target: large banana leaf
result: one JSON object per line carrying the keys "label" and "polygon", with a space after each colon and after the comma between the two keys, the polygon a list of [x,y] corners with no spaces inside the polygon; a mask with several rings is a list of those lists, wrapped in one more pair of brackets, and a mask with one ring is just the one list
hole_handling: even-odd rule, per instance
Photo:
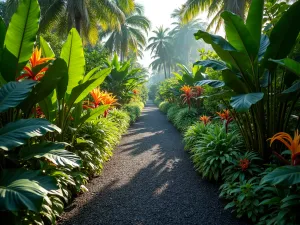
{"label": "large banana leaf", "polygon": [[296,40],[299,34],[300,30],[300,1],[296,1],[283,15],[272,30],[270,37],[270,43],[264,56],[263,65],[268,68],[272,69],[276,68],[276,64],[275,64],[267,60],[272,59],[276,60],[286,58],[294,46]]}
{"label": "large banana leaf", "polygon": [[211,68],[216,71],[220,71],[228,69],[228,68],[225,63],[220,61],[214,60],[200,60],[202,61],[198,61],[193,64],[195,65],[199,65],[204,67]]}
{"label": "large banana leaf", "polygon": [[292,185],[299,184],[300,184],[300,166],[284,166],[282,167],[276,168],[275,170],[269,173],[261,179],[261,184],[269,183],[267,184],[276,185],[283,185],[288,187]]}
{"label": "large banana leaf", "polygon": [[57,190],[56,180],[52,177],[46,176],[41,176],[39,171],[33,171],[22,169],[16,169],[14,170],[2,170],[0,178],[0,210],[7,210],[16,212],[23,209],[27,209],[35,212],[39,212],[41,210],[42,204],[47,195],[49,191]]}
{"label": "large banana leaf", "polygon": [[87,113],[87,114],[80,118],[80,122],[79,126],[80,125],[86,122],[90,122],[96,119],[101,115],[103,115],[103,113],[110,107],[107,105],[103,105],[96,108],[97,109],[89,110]]}
{"label": "large banana leaf", "polygon": [[78,86],[80,82],[83,78],[85,71],[85,61],[83,48],[82,43],[80,36],[75,28],[74,28],[70,30],[67,40],[63,46],[62,49],[61,54],[61,58],[64,59],[67,65],[68,69],[68,76],[69,76],[68,80],[66,93],[70,95],[74,87]]}
{"label": "large banana leaf", "polygon": [[264,93],[250,93],[248,94],[238,95],[231,98],[231,102],[230,103],[233,108],[238,112],[245,112],[249,110],[252,105],[257,103],[259,101],[264,97]]}
{"label": "large banana leaf", "polygon": [[6,31],[6,26],[4,21],[0,16],[0,60],[1,58],[1,57],[3,49],[5,39]]}
{"label": "large banana leaf", "polygon": [[40,16],[40,12],[39,5],[37,0],[23,0],[19,2],[18,8],[15,14],[13,15],[7,30],[4,45],[5,47],[3,51],[1,63],[1,73],[6,81],[14,81],[19,72],[27,62],[31,56],[38,29],[39,20]]}
{"label": "large banana leaf", "polygon": [[33,158],[45,158],[52,162],[54,164],[59,166],[68,167],[80,167],[81,163],[81,161],[80,157],[73,153],[64,149],[65,148],[65,144],[61,143],[46,142],[44,143],[30,146],[23,148],[20,152],[20,156],[22,160],[27,160]]}
{"label": "large banana leaf", "polygon": [[282,66],[299,76],[300,76],[300,63],[295,61],[295,60],[287,58],[283,59],[277,60],[274,60],[270,59],[270,61],[274,62]]}
{"label": "large banana leaf", "polygon": [[57,103],[57,97],[55,89],[53,92],[41,101],[39,103],[40,108],[41,106],[42,111],[45,115],[46,119],[50,121],[52,123],[54,123],[56,119]]}
{"label": "large banana leaf", "polygon": [[52,49],[49,43],[46,41],[45,40],[41,35],[40,38],[40,47],[42,52],[42,56],[44,57],[51,58],[55,57],[55,54]]}
{"label": "large banana leaf", "polygon": [[62,131],[56,126],[52,124],[48,121],[45,119],[22,119],[15,122],[12,122],[0,129],[0,148],[7,151],[12,149],[12,148],[20,146],[26,143],[26,141],[30,138],[38,136],[42,136],[48,132],[52,132],[56,131],[58,132]]}
{"label": "large banana leaf", "polygon": [[29,94],[32,88],[36,83],[36,81],[29,80],[25,80],[22,82],[10,82],[2,86],[0,90],[0,112],[2,112],[10,108],[15,107],[21,103]]}
{"label": "large banana leaf", "polygon": [[219,88],[225,86],[225,83],[223,81],[217,80],[203,80],[198,82],[195,84],[200,86],[204,85],[208,85],[214,88]]}

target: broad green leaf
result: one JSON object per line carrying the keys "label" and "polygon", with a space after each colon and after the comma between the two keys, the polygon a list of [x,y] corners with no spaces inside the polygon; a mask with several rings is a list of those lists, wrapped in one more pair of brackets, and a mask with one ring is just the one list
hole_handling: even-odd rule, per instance
{"label": "broad green leaf", "polygon": [[52,65],[50,65],[44,76],[41,80],[35,87],[29,97],[22,103],[21,108],[26,112],[30,111],[33,106],[34,105],[44,99],[54,91],[60,81],[67,77],[67,67],[65,61],[59,58],[54,61]]}
{"label": "broad green leaf", "polygon": [[41,101],[38,103],[42,110],[42,111],[45,115],[46,119],[50,121],[51,123],[55,123],[56,118],[57,104],[57,100],[56,91],[54,90],[53,92]]}
{"label": "broad green leaf", "polygon": [[220,71],[228,69],[225,63],[220,61],[214,60],[200,60],[202,61],[198,61],[193,64],[196,65],[202,65],[200,66],[211,68],[216,71]]}
{"label": "broad green leaf", "polygon": [[10,108],[18,106],[23,100],[27,98],[30,92],[33,87],[37,82],[35,81],[29,80],[25,80],[21,82],[10,82],[5,85],[2,86],[0,90],[0,112],[2,112]]}
{"label": "broad green leaf", "polygon": [[0,210],[19,211],[23,209],[27,209],[38,213],[41,209],[44,200],[49,192],[49,191],[58,189],[54,178],[49,176],[41,176],[39,171],[34,171],[22,169],[15,169],[13,170],[2,170],[0,178]]}
{"label": "broad green leaf", "polygon": [[263,99],[264,95],[264,93],[248,93],[250,94],[245,94],[232,97],[230,103],[231,106],[238,112],[245,112],[249,110],[252,105]]}
{"label": "broad green leaf", "polygon": [[299,184],[300,182],[300,167],[298,166],[285,166],[277,168],[275,170],[269,173],[262,178],[261,183],[262,184],[269,183],[267,184],[276,185],[283,185],[287,187],[288,187],[295,184]]}
{"label": "broad green leaf", "polygon": [[252,0],[248,14],[246,21],[246,26],[252,37],[255,43],[255,46],[252,47],[258,50],[261,38],[262,24],[263,15],[264,5],[264,0]]}
{"label": "broad green leaf", "polygon": [[62,49],[61,54],[61,58],[64,59],[67,64],[68,70],[68,76],[67,94],[71,94],[73,88],[77,86],[83,78],[85,71],[85,61],[83,48],[82,43],[80,36],[75,28],[72,28],[69,33],[67,40],[63,46]]}
{"label": "broad green leaf", "polygon": [[83,83],[90,79],[96,72],[100,70],[101,66],[100,66],[98,67],[97,67],[93,69],[89,72],[87,72],[89,73],[85,75],[81,83]]}
{"label": "broad green leaf", "polygon": [[82,117],[81,116],[80,123],[81,124],[82,124],[86,122],[90,122],[96,119],[100,116],[103,115],[104,112],[109,109],[109,106],[107,105],[103,105],[98,107],[97,108],[92,110],[88,110],[87,114]]}
{"label": "broad green leaf", "polygon": [[269,39],[270,39],[270,43],[264,56],[263,64],[271,69],[275,69],[277,65],[267,60],[272,59],[276,60],[286,58],[294,46],[296,40],[299,34],[300,30],[300,23],[297,21],[300,21],[300,1],[296,1],[283,15],[276,24],[271,33]]}
{"label": "broad green leaf", "polygon": [[46,41],[45,40],[41,35],[40,37],[40,47],[42,52],[42,56],[45,57],[50,58],[54,58],[55,56],[55,54],[52,49],[49,43]]}
{"label": "broad green leaf", "polygon": [[[211,44],[213,48],[221,59],[225,62],[232,66],[231,70],[232,69],[236,70],[248,76],[248,72],[251,68],[251,64],[249,64],[249,61],[246,54],[242,52],[238,52],[232,45],[223,38],[221,36],[209,34],[209,33],[199,30],[195,35],[194,33],[196,40],[203,39],[207,44]],[[251,77],[249,77],[249,80],[251,80]]]}
{"label": "broad green leaf", "polygon": [[21,159],[24,160],[28,160],[34,158],[45,158],[52,162],[54,164],[59,166],[68,167],[80,167],[81,163],[81,158],[74,153],[73,153],[64,149],[65,145],[62,143],[57,143],[47,142],[42,144],[32,145],[21,149],[20,154]]}
{"label": "broad green leaf", "polygon": [[300,76],[300,63],[295,61],[295,60],[289,58],[285,58],[285,59],[276,60],[270,59],[268,60],[274,62],[282,66],[299,76]]}
{"label": "broad green leaf", "polygon": [[287,94],[295,92],[299,90],[300,90],[300,81],[297,82],[289,88],[283,91],[282,94]]}
{"label": "broad green leaf", "polygon": [[23,0],[19,2],[19,4],[16,13],[12,17],[6,33],[4,45],[5,47],[3,51],[2,57],[1,68],[1,73],[6,81],[14,81],[19,72],[28,61],[31,56],[38,29],[38,24],[40,16],[40,12],[39,5],[37,0]]}
{"label": "broad green leaf", "polygon": [[233,90],[235,92],[239,94],[247,93],[248,91],[247,87],[243,81],[241,81],[241,80],[235,73],[230,70],[223,70],[222,73],[222,77],[225,84],[227,86]]}
{"label": "broad green leaf", "polygon": [[270,43],[269,38],[267,35],[262,34],[261,37],[260,46],[258,54],[258,60],[261,61]]}
{"label": "broad green leaf", "polygon": [[2,128],[0,130],[0,148],[7,151],[12,149],[12,148],[20,146],[26,143],[26,141],[30,138],[35,137],[42,136],[48,132],[55,132],[53,131],[61,132],[60,128],[52,124],[48,121],[44,119],[22,119],[15,122],[13,122],[9,123]]}
{"label": "broad green leaf", "polygon": [[204,85],[208,85],[215,88],[219,88],[225,86],[225,83],[223,81],[215,80],[203,80],[198,82],[195,84],[200,86]]}
{"label": "broad green leaf", "polygon": [[75,104],[82,101],[93,89],[97,87],[104,81],[106,77],[110,74],[111,70],[112,69],[108,68],[99,71],[90,77],[90,79],[92,79],[95,81],[93,82],[83,90],[75,101]]}
{"label": "broad green leaf", "polygon": [[243,52],[248,55],[249,60],[254,61],[257,56],[257,54],[259,49],[259,45],[260,37],[258,43],[255,42],[252,36],[248,30],[242,19],[238,16],[228,11],[224,11],[220,16],[224,19],[225,25],[226,36],[229,42],[233,47],[239,51]]}

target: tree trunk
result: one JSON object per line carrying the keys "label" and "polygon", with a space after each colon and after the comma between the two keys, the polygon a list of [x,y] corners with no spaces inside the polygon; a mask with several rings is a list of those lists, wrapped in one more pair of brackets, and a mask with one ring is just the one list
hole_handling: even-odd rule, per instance
{"label": "tree trunk", "polygon": [[165,79],[167,79],[167,75],[165,62],[164,64],[163,68],[164,66]]}
{"label": "tree trunk", "polygon": [[75,27],[79,34],[80,36],[81,32],[80,33],[81,30],[81,17],[80,16],[76,16],[75,19]]}

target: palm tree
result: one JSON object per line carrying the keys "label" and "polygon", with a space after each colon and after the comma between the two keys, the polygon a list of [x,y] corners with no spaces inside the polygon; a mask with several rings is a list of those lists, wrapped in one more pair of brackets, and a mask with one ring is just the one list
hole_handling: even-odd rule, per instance
{"label": "palm tree", "polygon": [[[118,6],[115,1],[107,0],[39,0],[41,8],[41,12],[40,31],[46,31],[47,29],[56,28],[59,34],[64,35],[73,27],[76,27],[77,31],[88,41],[93,44],[97,43],[98,35],[98,25],[104,29],[112,27],[120,29],[120,21],[124,23],[125,17],[124,13],[127,13],[133,10],[134,6],[134,0],[118,0],[119,4]],[[7,0],[7,11],[10,17],[15,12],[19,2],[19,0]],[[123,11],[118,7],[122,6]]]}
{"label": "palm tree", "polygon": [[167,78],[167,68],[170,68],[171,61],[170,59],[172,55],[172,38],[169,34],[169,28],[164,29],[163,26],[159,27],[155,30],[152,32],[156,35],[151,37],[148,40],[150,44],[147,46],[146,50],[151,50],[151,55],[155,55],[152,57],[154,60],[150,65],[153,69],[158,70],[163,69],[165,74],[165,78]]}
{"label": "palm tree", "polygon": [[170,34],[173,38],[175,55],[177,55],[180,59],[180,60],[183,64],[188,65],[190,61],[190,59],[194,56],[198,55],[198,50],[201,46],[203,43],[200,42],[195,40],[194,35],[199,29],[204,29],[205,26],[206,28],[206,24],[197,19],[194,19],[186,23],[184,23],[180,14],[180,9],[175,9],[171,16],[171,17],[176,19],[177,21],[171,24],[175,26],[171,31]]}
{"label": "palm tree", "polygon": [[212,27],[216,25],[215,33],[216,32],[220,29],[220,28],[222,24],[222,20],[220,16],[222,12],[226,10],[234,13],[244,18],[249,5],[251,1],[252,0],[186,0],[186,3],[183,5],[181,11],[180,9],[182,19],[185,23],[191,20],[197,16],[201,12],[207,11],[208,13],[208,17],[214,16],[210,23],[207,29],[211,29]]}
{"label": "palm tree", "polygon": [[[125,14],[125,21],[121,25],[120,30],[113,29],[109,29],[102,34],[103,39],[108,36],[105,46],[111,53],[116,52],[120,55],[121,62],[127,58],[130,51],[134,52],[136,57],[143,57],[142,51],[146,43],[146,39],[145,34],[147,34],[150,27],[150,22],[143,14],[143,7],[137,3],[133,11]],[[122,8],[119,4],[119,0],[117,0],[116,3],[120,8]]]}

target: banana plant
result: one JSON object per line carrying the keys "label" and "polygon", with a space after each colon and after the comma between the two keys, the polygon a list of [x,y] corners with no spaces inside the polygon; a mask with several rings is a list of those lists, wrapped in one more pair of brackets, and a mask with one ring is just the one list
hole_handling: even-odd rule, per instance
{"label": "banana plant", "polygon": [[178,81],[182,86],[185,85],[194,86],[197,81],[199,81],[204,80],[206,76],[204,73],[206,69],[206,68],[201,66],[195,65],[193,65],[192,71],[188,71],[190,70],[185,66],[182,64],[177,64],[177,66],[181,69],[177,72],[173,72],[174,76],[176,77]]}
{"label": "banana plant", "polygon": [[106,66],[112,68],[111,73],[106,77],[105,82],[107,91],[112,93],[117,96],[120,103],[127,103],[134,95],[133,90],[146,82],[145,76],[142,72],[141,68],[131,68],[131,61],[120,62],[116,53],[111,61],[106,60]]}
{"label": "banana plant", "polygon": [[300,89],[293,87],[294,92],[294,96],[281,96],[300,78],[293,72],[278,69],[276,60],[282,59],[288,56],[296,42],[300,29],[300,24],[295,21],[300,21],[300,1],[296,1],[282,16],[271,31],[269,37],[265,35],[261,34],[264,4],[264,0],[253,0],[250,7],[246,21],[231,12],[225,11],[221,15],[224,20],[227,40],[219,36],[210,34],[204,31],[199,31],[194,35],[197,40],[202,39],[213,47],[221,60],[201,60],[194,64],[212,68],[218,71],[222,71],[222,81],[218,80],[206,80],[198,82],[198,86],[206,84],[215,87],[222,87],[228,90],[231,96],[230,105],[237,113],[233,113],[243,135],[245,139],[248,150],[253,150],[257,151],[266,159],[271,153],[271,149],[266,146],[266,139],[278,132],[286,130],[291,113],[300,95]]}

